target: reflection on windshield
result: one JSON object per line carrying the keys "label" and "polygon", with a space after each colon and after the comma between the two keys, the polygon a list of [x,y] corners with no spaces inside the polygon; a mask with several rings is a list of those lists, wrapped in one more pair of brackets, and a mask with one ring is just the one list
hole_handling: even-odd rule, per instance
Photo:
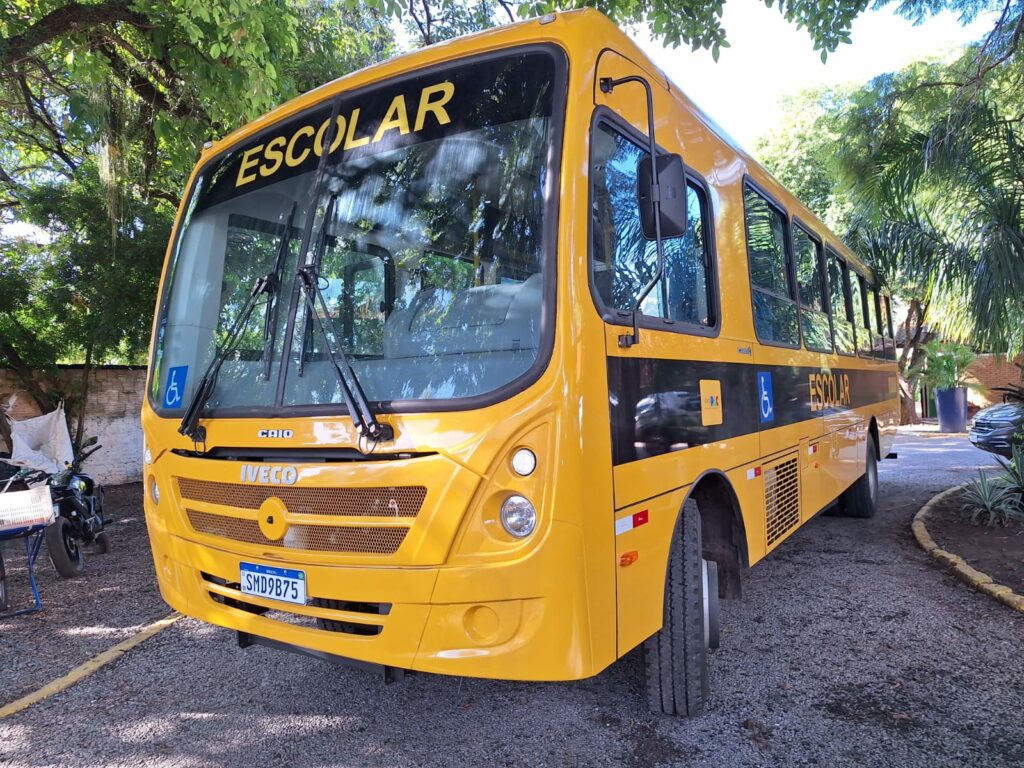
{"label": "reflection on windshield", "polygon": [[[324,326],[349,357],[369,399],[377,401],[462,398],[492,391],[528,372],[539,357],[545,260],[544,223],[550,196],[549,164],[555,65],[549,53],[528,53],[462,65],[343,101],[338,115],[363,115],[360,129],[380,140],[348,148],[340,138],[332,144],[319,194],[312,189],[315,164],[326,140],[311,127],[329,122],[329,105],[267,130],[202,175],[193,194],[169,273],[170,286],[159,323],[151,393],[156,407],[182,408],[225,332],[233,324],[254,280],[272,271],[280,253],[284,258],[278,310],[258,306],[247,324],[237,351],[223,364],[210,407],[335,405],[343,401],[329,357],[293,281],[298,265],[316,264],[327,308]],[[422,121],[407,115],[403,131],[397,93],[420,93],[439,80],[447,84],[444,103]],[[266,158],[280,148],[284,161],[263,177]],[[170,402],[167,385],[174,370],[182,402]],[[301,254],[301,223],[313,217],[310,240]],[[394,129],[381,133],[381,125],[391,120]],[[295,205],[294,226],[287,217]],[[366,117],[377,114],[379,126]]]}

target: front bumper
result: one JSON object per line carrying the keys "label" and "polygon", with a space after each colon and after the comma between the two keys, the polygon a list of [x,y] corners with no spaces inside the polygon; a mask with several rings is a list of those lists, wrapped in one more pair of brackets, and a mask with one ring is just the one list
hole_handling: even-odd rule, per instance
{"label": "front bumper", "polygon": [[968,434],[970,442],[978,448],[1007,458],[1011,457],[1016,433],[1019,427],[1005,429],[993,430],[982,434],[972,431]]}
{"label": "front bumper", "polygon": [[515,561],[462,567],[385,567],[325,565],[264,558],[255,561],[305,570],[310,603],[300,606],[243,595],[237,589],[240,561],[253,562],[252,556],[196,543],[170,530],[147,499],[146,516],[161,594],[169,605],[184,614],[209,623],[283,643],[377,665],[435,673],[517,680],[575,680],[598,673],[590,648],[584,593],[582,542],[578,530],[566,524],[553,524],[544,543],[526,557]]}

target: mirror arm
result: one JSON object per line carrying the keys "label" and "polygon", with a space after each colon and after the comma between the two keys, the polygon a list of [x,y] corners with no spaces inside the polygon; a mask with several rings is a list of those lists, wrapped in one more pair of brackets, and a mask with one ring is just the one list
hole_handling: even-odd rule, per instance
{"label": "mirror arm", "polygon": [[643,85],[646,94],[648,132],[648,146],[652,168],[651,198],[653,207],[657,256],[657,269],[655,274],[637,298],[632,313],[632,333],[618,336],[619,347],[628,348],[636,344],[639,340],[638,318],[641,305],[653,288],[660,282],[662,283],[663,303],[667,307],[667,296],[663,278],[665,269],[663,244],[661,228],[661,202],[657,148],[654,123],[653,92],[650,83],[643,77],[632,75],[617,79],[601,78],[599,82],[602,93],[610,94],[618,85],[634,82]]}

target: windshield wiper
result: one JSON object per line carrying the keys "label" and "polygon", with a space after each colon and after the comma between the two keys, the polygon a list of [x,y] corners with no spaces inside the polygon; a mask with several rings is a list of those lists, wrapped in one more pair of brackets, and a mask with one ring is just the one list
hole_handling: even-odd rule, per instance
{"label": "windshield wiper", "polygon": [[336,375],[346,407],[360,435],[375,442],[394,440],[394,431],[391,425],[379,422],[375,415],[345,352],[339,343],[336,353],[332,346],[323,320],[317,312],[318,304],[325,319],[330,317],[327,305],[319,286],[319,273],[315,264],[307,264],[298,270],[307,307],[307,314],[317,326],[324,343],[325,350]]}
{"label": "windshield wiper", "polygon": [[[334,209],[337,199],[337,194],[333,193],[330,197],[326,207],[322,224],[313,253],[311,264],[318,277],[327,244],[328,225],[332,218]],[[312,329],[310,317],[307,315],[303,320],[302,326],[300,350],[297,374],[301,378],[304,374],[305,363],[306,357],[307,343],[310,339]]]}
{"label": "windshield wiper", "polygon": [[279,299],[281,277],[288,251],[289,245],[292,240],[292,226],[297,207],[297,200],[292,206],[282,235],[273,271],[268,277],[272,279],[268,291],[268,300],[264,324],[264,332],[263,336],[264,346],[263,350],[264,374],[265,381],[270,381],[274,347],[276,346]]}
{"label": "windshield wiper", "polygon": [[179,433],[188,437],[195,443],[205,443],[206,429],[198,423],[203,408],[213,392],[220,369],[227,357],[235,351],[244,329],[258,302],[258,298],[264,294],[272,294],[276,288],[275,273],[268,273],[255,281],[245,305],[228,333],[223,345],[217,352],[205,372],[186,410],[178,429]]}

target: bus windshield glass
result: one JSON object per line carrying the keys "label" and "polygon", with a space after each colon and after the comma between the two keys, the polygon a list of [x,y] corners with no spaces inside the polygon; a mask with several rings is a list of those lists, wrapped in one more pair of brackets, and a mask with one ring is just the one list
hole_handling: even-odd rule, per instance
{"label": "bus windshield glass", "polygon": [[[553,54],[534,49],[461,62],[344,95],[266,128],[200,170],[188,199],[166,276],[154,350],[149,396],[157,410],[172,416],[184,410],[217,350],[230,346],[205,408],[276,410],[289,407],[338,406],[344,402],[327,344],[300,291],[299,266],[315,266],[324,303],[316,309],[332,345],[346,354],[369,400],[379,403],[470,398],[496,391],[543,365],[545,324],[551,322],[550,270],[559,106],[554,95],[564,91]],[[254,288],[262,291],[229,345]]]}

